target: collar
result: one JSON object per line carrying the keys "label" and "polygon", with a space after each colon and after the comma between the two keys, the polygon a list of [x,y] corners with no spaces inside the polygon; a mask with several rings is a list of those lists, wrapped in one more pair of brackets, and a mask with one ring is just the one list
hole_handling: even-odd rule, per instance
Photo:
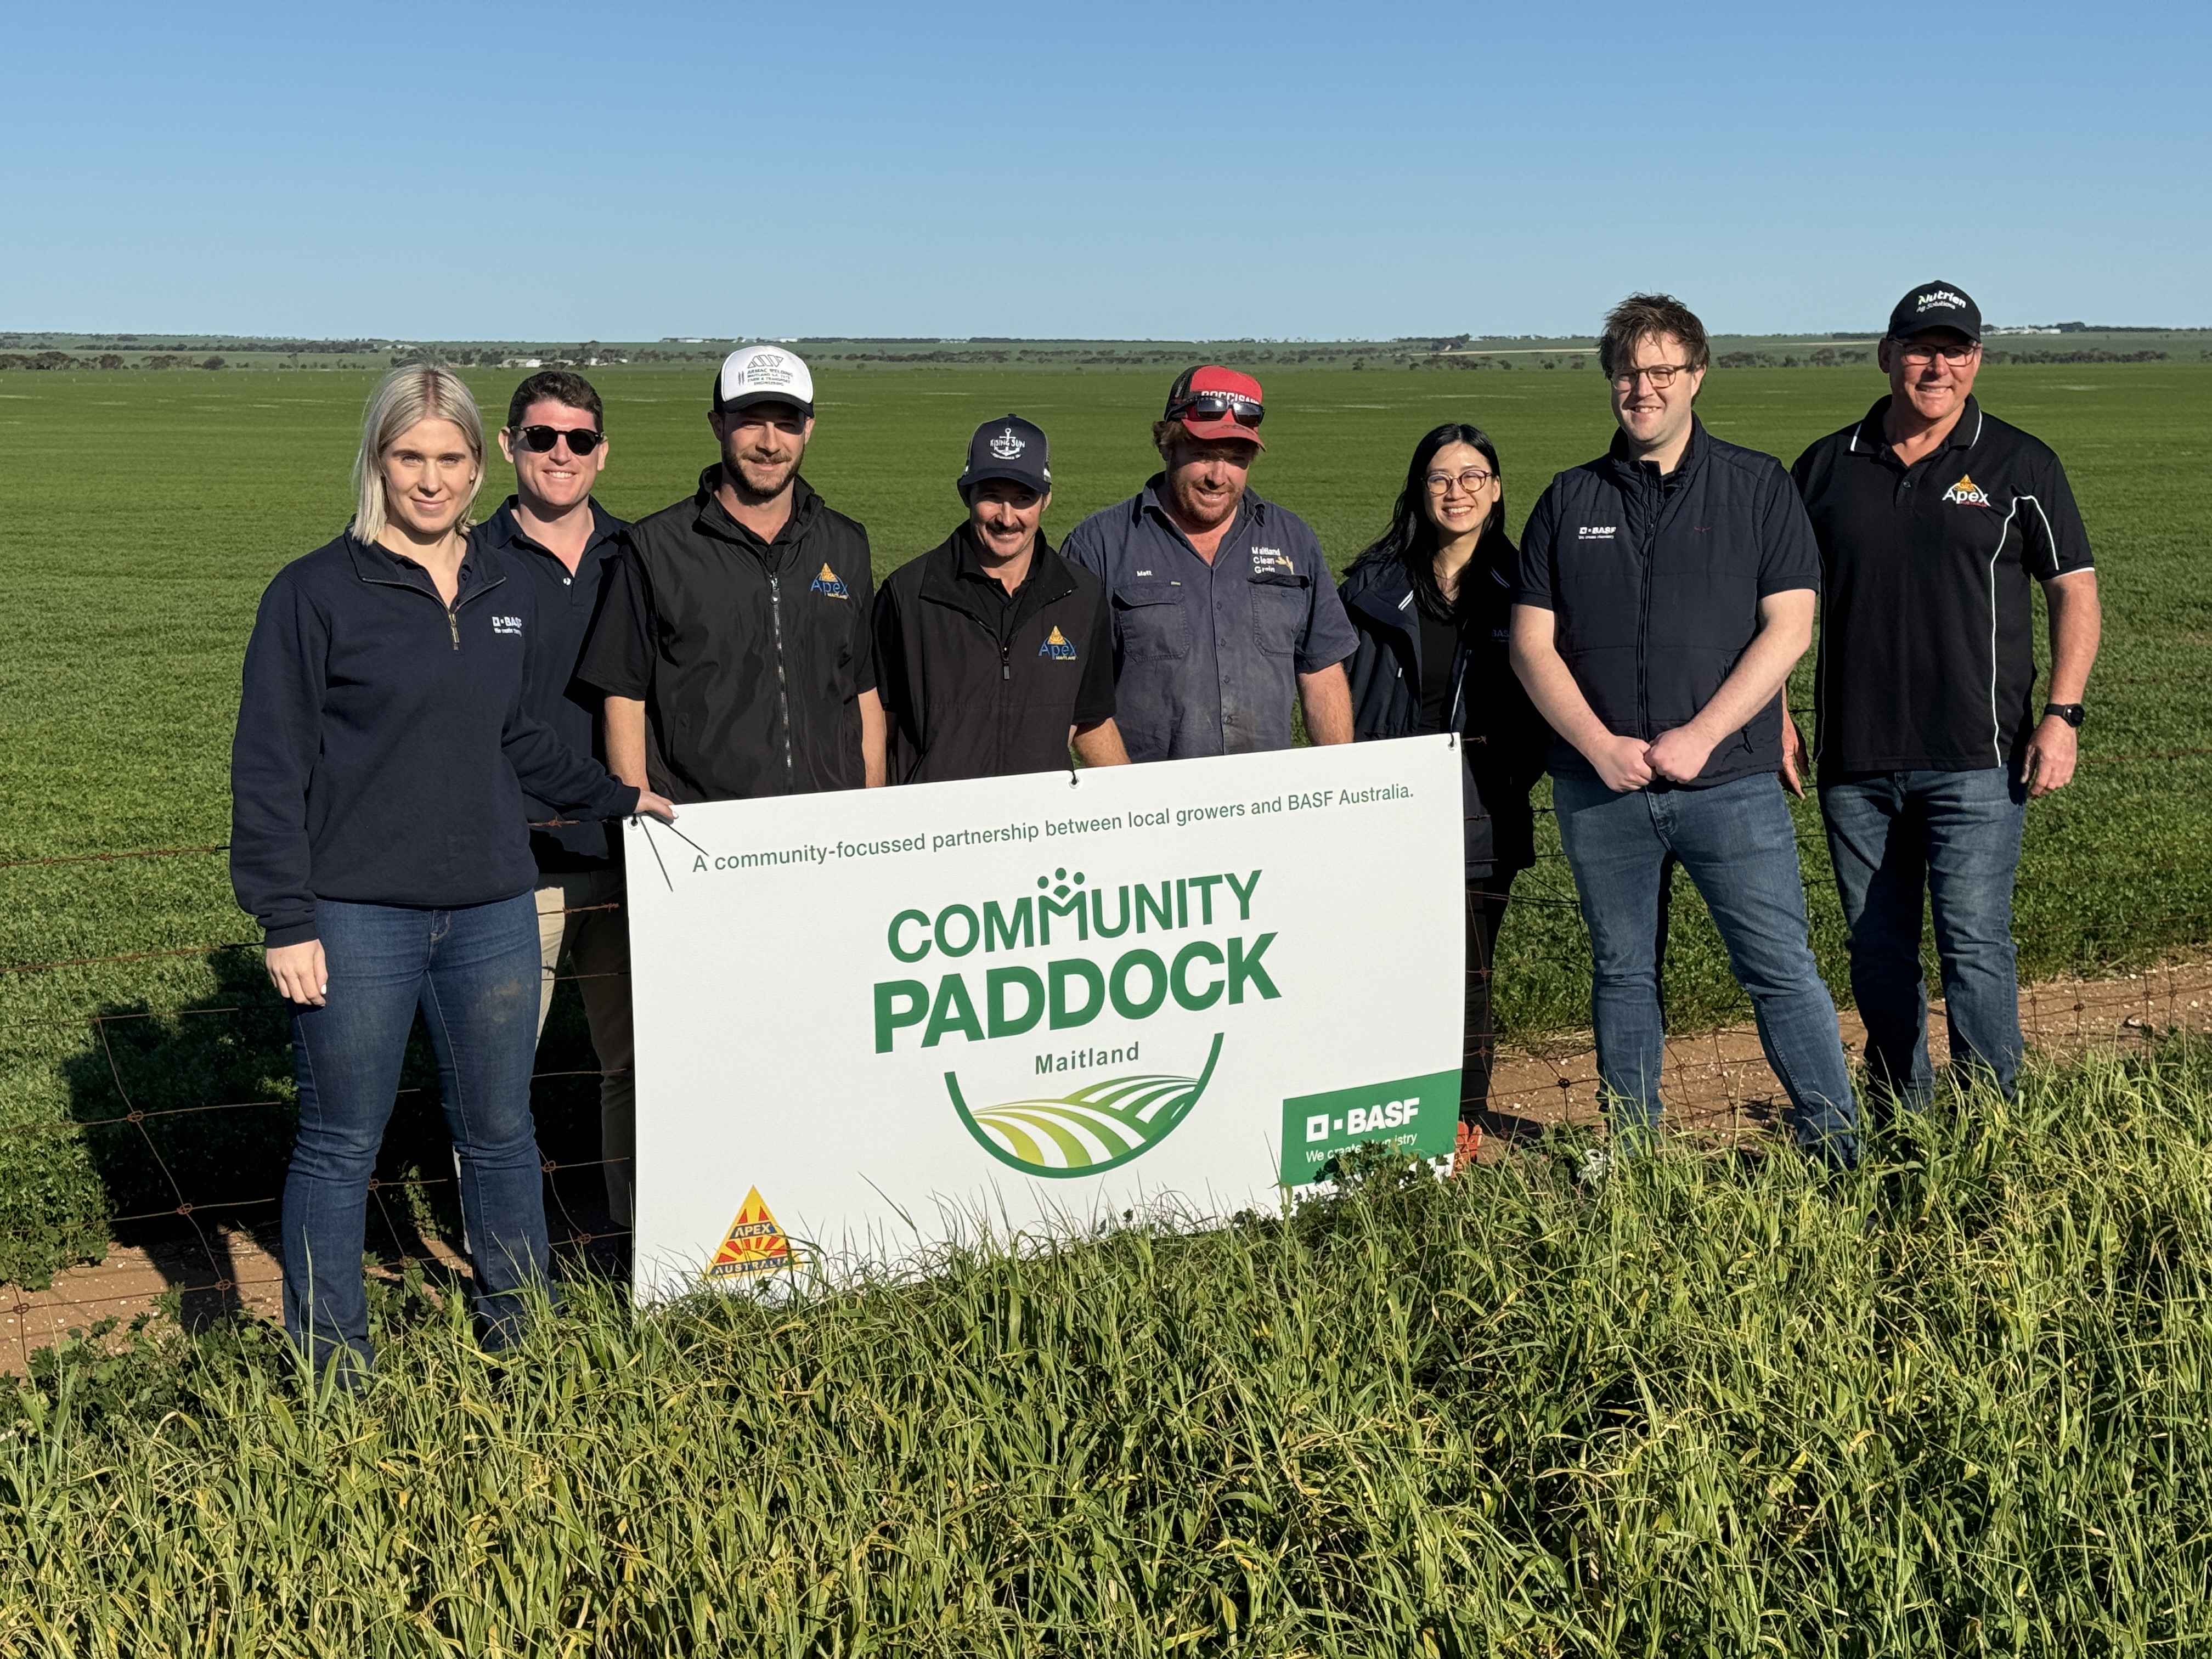
{"label": "collar", "polygon": [[[1659,476],[1662,485],[1688,477],[1702,463],[1711,446],[1701,420],[1693,414],[1689,440],[1680,459],[1673,472]],[[1656,471],[1656,465],[1632,453],[1625,434],[1617,428],[1607,454],[1618,470],[1629,476],[1652,476],[1643,470],[1648,467]]]}
{"label": "collar", "polygon": [[[358,578],[366,582],[410,587],[427,593],[443,604],[424,566],[377,543],[362,540],[349,526],[343,537]],[[465,545],[457,581],[455,605],[479,589],[496,586],[506,580],[504,574],[488,574],[481,562],[472,556],[473,543]]]}
{"label": "collar", "polygon": [[957,579],[982,583],[1010,599],[1018,598],[1039,582],[1049,562],[1057,558],[1040,526],[1030,567],[1023,582],[1009,594],[997,579],[984,569],[971,523],[963,523],[955,531],[949,542],[954,551],[953,574]]}
{"label": "collar", "polygon": [[[1891,447],[1885,434],[1884,420],[1893,402],[1893,395],[1886,395],[1876,401],[1856,428],[1847,446],[1847,453],[1868,454],[1878,459],[1888,457]],[[1970,392],[1959,417],[1942,446],[1930,455],[1971,448],[1979,440],[1984,420],[1978,400]]]}
{"label": "collar", "polygon": [[[522,530],[517,515],[518,496],[511,495],[480,528],[480,532],[493,546],[526,550],[549,558],[556,556]],[[587,501],[592,518],[592,529],[583,554],[586,559],[595,553],[613,554],[620,550],[611,546],[625,526],[605,511],[593,496]]]}
{"label": "collar", "polygon": [[[698,524],[726,539],[738,538],[750,545],[772,545],[738,522],[721,503],[717,494],[723,473],[719,461],[702,470],[695,498]],[[775,538],[775,543],[795,542],[805,529],[820,500],[802,476],[795,474],[791,484],[793,510],[786,524]]]}

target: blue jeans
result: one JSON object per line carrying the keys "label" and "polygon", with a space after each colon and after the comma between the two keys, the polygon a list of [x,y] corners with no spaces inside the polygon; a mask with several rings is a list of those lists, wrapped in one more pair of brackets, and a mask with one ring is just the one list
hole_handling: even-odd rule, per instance
{"label": "blue jeans", "polygon": [[1924,890],[1929,900],[1954,1066],[1987,1075],[2009,1097],[2014,1091],[2022,1049],[2010,907],[2026,817],[2026,787],[2002,767],[1961,771],[1906,771],[1857,775],[1821,783],[1819,793],[1848,933],[1852,989],[1866,1025],[1869,1080],[1910,1107],[1924,1107],[1933,1093],[1933,1077],[1926,1042],[1927,992],[1921,953]]}
{"label": "blue jeans", "polygon": [[372,1359],[362,1271],[368,1185],[393,1105],[411,1024],[419,1006],[438,1062],[444,1110],[459,1162],[461,1201],[487,1346],[496,1349],[518,1334],[529,1285],[547,1286],[548,1246],[540,1165],[529,1100],[541,974],[534,894],[447,911],[318,900],[317,921],[329,973],[325,1006],[293,1010],[291,1026],[301,1120],[282,1200],[286,1328],[318,1370],[343,1355],[365,1370]]}
{"label": "blue jeans", "polygon": [[1601,1085],[1615,1130],[1656,1139],[1661,1115],[1657,1091],[1664,1050],[1654,925],[1662,866],[1670,853],[1703,895],[1729,953],[1732,972],[1751,997],[1765,1054],[1791,1100],[1796,1141],[1829,1163],[1848,1166],[1857,1157],[1857,1114],[1834,1007],[1813,958],[1792,820],[1774,776],[1760,775],[1706,788],[1613,792],[1593,777],[1559,776],[1553,782],[1557,820],[1593,945],[1592,1006]]}

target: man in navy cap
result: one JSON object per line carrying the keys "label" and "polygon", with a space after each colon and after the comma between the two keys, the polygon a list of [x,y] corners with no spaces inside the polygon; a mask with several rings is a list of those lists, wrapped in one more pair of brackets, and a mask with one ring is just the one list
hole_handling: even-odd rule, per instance
{"label": "man in navy cap", "polygon": [[[2011,1091],[2022,1051],[2010,908],[2028,800],[2064,788],[2075,773],[2082,698],[2101,631],[2097,582],[2087,533],[2058,458],[2040,441],[1984,411],[1972,393],[1982,357],[1979,307],[1955,283],[1917,284],[1896,306],[1878,353],[1891,388],[1859,422],[1813,444],[1792,469],[1820,550],[1824,592],[1816,693],[1818,789],[1846,923],[1853,991],[1867,1026],[1867,1066],[1876,1091],[1917,1106],[1932,1093],[1921,946],[1923,904],[1930,905],[1954,1066]],[[2040,584],[2048,604],[2051,667],[2046,696],[2036,698],[2032,584]],[[1784,757],[1793,776],[1807,763],[1793,726]]]}
{"label": "man in navy cap", "polygon": [[891,782],[920,782],[1060,769],[1069,765],[1070,748],[1087,765],[1123,764],[1127,759],[1115,723],[1112,621],[1099,577],[1054,552],[1040,527],[1052,490],[1047,435],[1037,425],[1012,413],[976,428],[957,485],[968,517],[939,547],[892,572],[875,602],[877,683],[888,720]]}
{"label": "man in navy cap", "polygon": [[1090,516],[1068,536],[1066,557],[1100,575],[1110,597],[1115,651],[1117,719],[1132,760],[1141,762],[1288,748],[1293,696],[1303,704],[1308,736],[1316,744],[1352,741],[1350,689],[1342,666],[1358,646],[1316,535],[1299,518],[1249,489],[1248,473],[1263,447],[1257,434],[1265,410],[1259,382],[1218,364],[1188,369],[1175,382],[1152,435],[1164,465],[1134,497]]}

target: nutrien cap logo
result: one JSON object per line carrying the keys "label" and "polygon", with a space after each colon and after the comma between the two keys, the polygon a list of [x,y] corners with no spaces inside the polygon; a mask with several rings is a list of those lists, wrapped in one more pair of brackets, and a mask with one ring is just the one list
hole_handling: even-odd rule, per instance
{"label": "nutrien cap logo", "polygon": [[1103,1080],[1055,1099],[1024,1099],[972,1110],[964,1101],[955,1072],[945,1072],[945,1081],[956,1113],[974,1139],[999,1161],[1026,1174],[1053,1179],[1100,1174],[1127,1164],[1158,1146],[1189,1115],[1206,1089],[1221,1052],[1224,1034],[1216,1033],[1206,1064],[1196,1079],[1145,1073]]}

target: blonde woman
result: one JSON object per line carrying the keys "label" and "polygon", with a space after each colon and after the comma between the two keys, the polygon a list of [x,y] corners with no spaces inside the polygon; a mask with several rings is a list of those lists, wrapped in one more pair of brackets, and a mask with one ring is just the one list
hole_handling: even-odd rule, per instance
{"label": "blonde woman", "polygon": [[344,534],[281,570],[264,593],[247,652],[233,765],[232,877],[238,901],[264,927],[269,976],[290,1008],[301,1122],[282,1200],[286,1326],[311,1363],[356,1383],[372,1362],[362,1267],[368,1183],[393,1103],[408,1034],[419,1006],[437,1057],[487,1345],[499,1346],[515,1335],[529,1285],[545,1284],[548,1247],[529,1091],[541,971],[523,788],[579,816],[674,815],[665,799],[622,784],[520,712],[532,607],[495,552],[471,547],[465,532],[486,460],[483,433],[471,392],[450,370],[412,365],[390,374],[370,398],[355,471],[358,512]]}

